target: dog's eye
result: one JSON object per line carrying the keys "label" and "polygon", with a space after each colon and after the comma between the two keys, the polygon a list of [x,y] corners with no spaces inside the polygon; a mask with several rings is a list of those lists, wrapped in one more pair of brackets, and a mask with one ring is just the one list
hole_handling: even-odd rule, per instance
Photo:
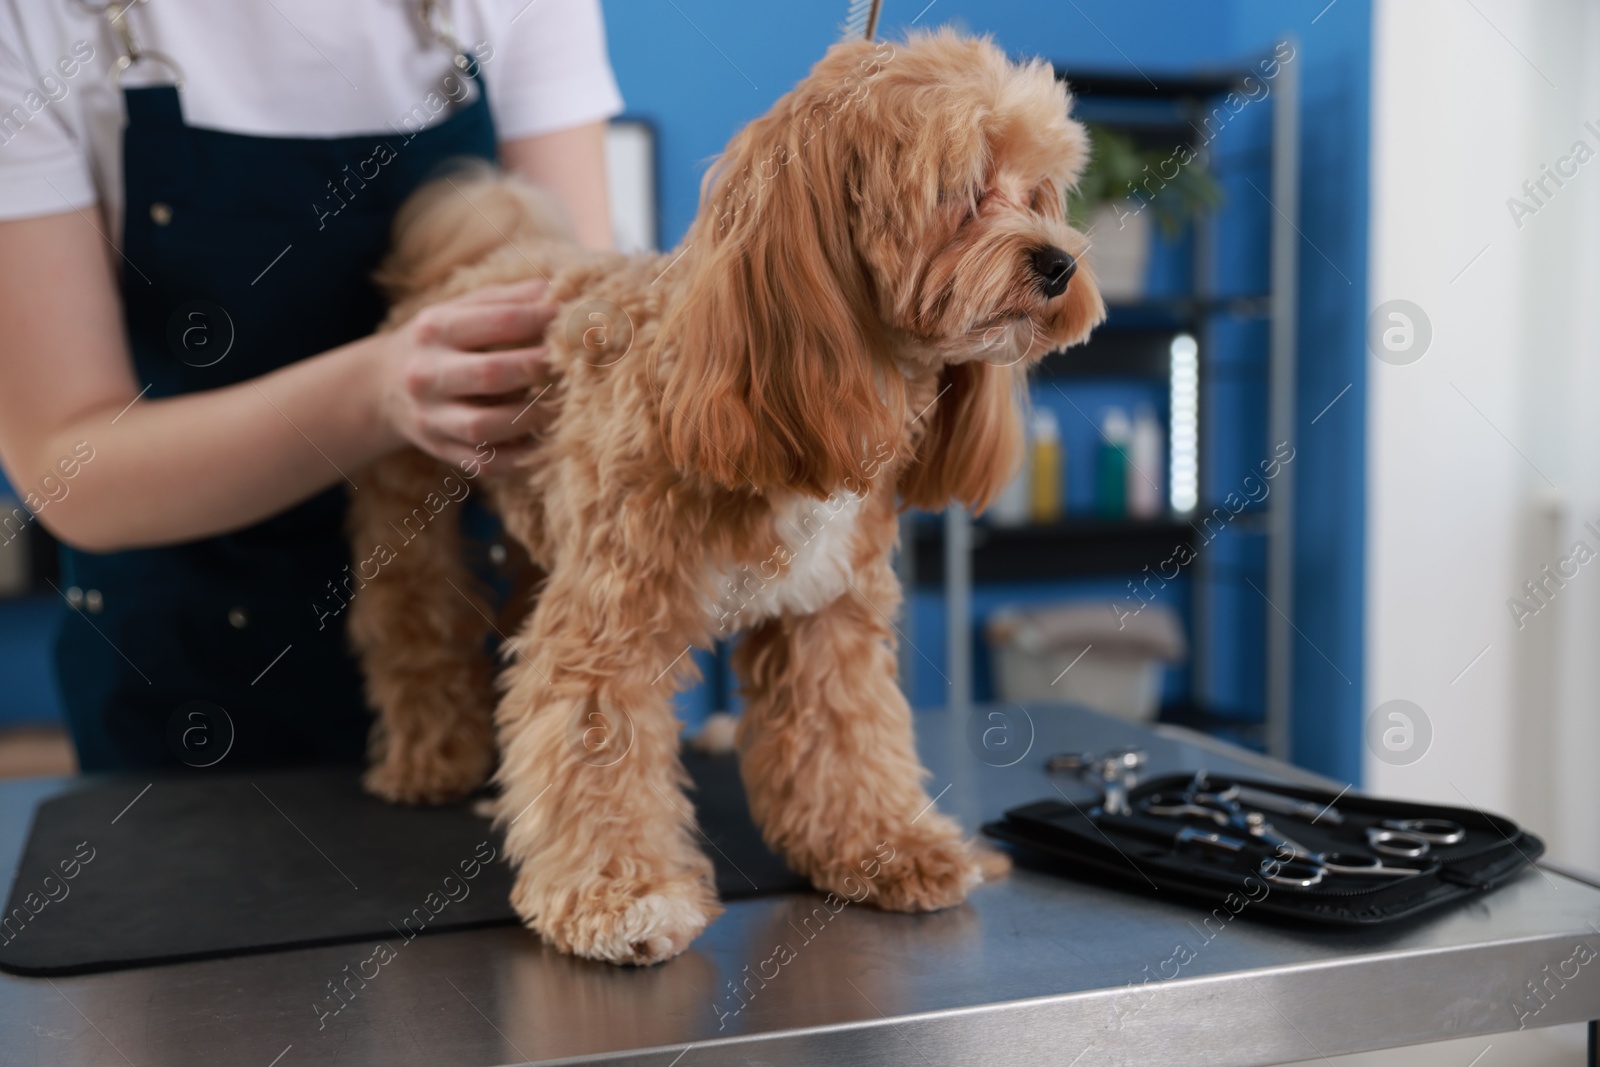
{"label": "dog's eye", "polygon": [[1037,212],[1041,211],[1045,206],[1044,195],[1045,187],[1041,184],[1033,188],[1028,195],[1027,201],[1030,211]]}

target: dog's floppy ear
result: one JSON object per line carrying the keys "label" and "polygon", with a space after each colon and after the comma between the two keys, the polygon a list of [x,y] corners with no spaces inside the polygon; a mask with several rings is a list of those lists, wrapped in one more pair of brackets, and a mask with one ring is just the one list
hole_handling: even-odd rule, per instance
{"label": "dog's floppy ear", "polygon": [[866,275],[853,246],[850,228],[851,165],[848,138],[836,127],[802,120],[807,103],[792,99],[738,134],[704,184],[701,211],[687,238],[683,282],[665,314],[656,351],[666,359],[662,429],[668,458],[679,470],[728,488],[794,490],[822,498],[859,473],[877,445],[896,440],[904,415],[904,379],[873,352],[877,321]]}
{"label": "dog's floppy ear", "polygon": [[1022,452],[1020,393],[1025,379],[1020,365],[1000,365],[976,361],[946,365],[940,372],[939,395],[933,410],[922,417],[931,421],[920,436],[913,460],[901,476],[900,488],[904,504],[929,510],[941,509],[952,499],[963,501],[978,512],[988,506],[1010,480],[1020,465]]}

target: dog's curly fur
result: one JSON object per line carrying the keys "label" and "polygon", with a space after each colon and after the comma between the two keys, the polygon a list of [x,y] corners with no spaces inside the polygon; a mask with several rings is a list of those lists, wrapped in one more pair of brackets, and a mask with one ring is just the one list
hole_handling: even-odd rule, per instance
{"label": "dog's curly fur", "polygon": [[[489,618],[460,554],[459,535],[442,523],[392,556],[352,603],[351,630],[377,714],[368,789],[395,802],[456,799],[484,783],[498,756],[498,816],[517,875],[512,902],[528,924],[561,950],[613,962],[648,963],[675,956],[721,911],[685,789],[671,694],[695,673],[687,650],[743,630],[735,655],[747,704],[736,739],[752,813],[769,844],[818,887],[905,912],[956,905],[982,878],[983,860],[951,819],[931,809],[892,652],[901,593],[890,564],[900,506],[986,505],[1014,472],[1020,453],[1019,395],[1028,366],[1048,351],[1081,341],[1104,314],[1081,235],[1066,224],[1061,201],[1087,159],[1087,139],[1049,65],[1011,63],[993,44],[939,31],[895,45],[836,44],[796,88],[734,138],[705,182],[700,212],[680,251],[657,257],[583,253],[563,237],[537,192],[504,177],[459,180],[422,190],[397,221],[397,244],[381,275],[396,297],[391,326],[481,286],[547,275],[562,312],[549,336],[559,414],[517,476],[488,486],[506,528],[548,574],[532,614],[508,642],[497,707],[483,645]],[[412,450],[379,462],[352,499],[352,535],[359,559],[402,525],[446,473],[441,463]],[[1079,258],[1066,292],[1049,296],[1033,253],[1054,247]]]}

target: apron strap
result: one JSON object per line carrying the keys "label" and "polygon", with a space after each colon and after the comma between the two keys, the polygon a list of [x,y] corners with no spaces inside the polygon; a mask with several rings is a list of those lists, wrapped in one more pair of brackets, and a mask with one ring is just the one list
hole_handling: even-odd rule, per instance
{"label": "apron strap", "polygon": [[127,120],[129,124],[151,129],[162,127],[179,129],[185,125],[177,85],[165,85],[124,89],[123,93],[126,105]]}

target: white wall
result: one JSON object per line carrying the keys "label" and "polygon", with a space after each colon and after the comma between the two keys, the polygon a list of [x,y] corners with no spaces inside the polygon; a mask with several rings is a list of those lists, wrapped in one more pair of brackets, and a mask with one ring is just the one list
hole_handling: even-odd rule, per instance
{"label": "white wall", "polygon": [[[1400,697],[1421,707],[1434,735],[1425,756],[1408,764],[1367,751],[1367,789],[1504,811],[1547,836],[1553,856],[1600,871],[1600,544],[1600,537],[1581,529],[1587,519],[1600,528],[1600,86],[1600,4],[1577,0],[1374,0],[1370,307],[1398,297],[1418,304],[1433,326],[1427,354],[1407,366],[1372,360],[1369,370],[1366,708]],[[1520,629],[1506,603],[1581,536],[1598,554]],[[1597,154],[1538,206],[1521,190],[1581,139]],[[1506,203],[1513,196],[1538,209],[1516,225]]]}

